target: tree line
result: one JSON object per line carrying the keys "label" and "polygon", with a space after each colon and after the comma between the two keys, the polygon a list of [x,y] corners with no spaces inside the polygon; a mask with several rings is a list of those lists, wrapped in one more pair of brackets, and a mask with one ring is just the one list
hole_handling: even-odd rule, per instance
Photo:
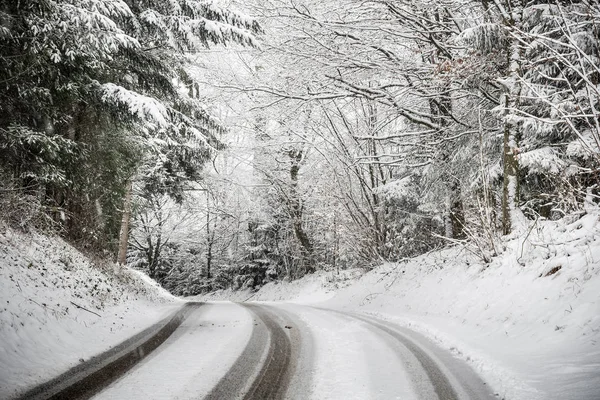
{"label": "tree line", "polygon": [[216,5],[197,1],[81,0],[37,0],[19,1],[5,0],[0,2],[0,171],[2,185],[1,192],[4,217],[17,226],[37,226],[58,230],[74,243],[94,251],[115,253],[118,246],[125,194],[133,184],[140,198],[149,199],[156,195],[166,195],[178,202],[182,201],[186,187],[199,179],[203,166],[210,154],[222,147],[217,137],[225,128],[210,115],[188,72],[189,56],[210,46],[234,43],[244,46],[254,46],[259,27],[256,21]]}
{"label": "tree line", "polygon": [[257,236],[259,253],[245,256],[267,264],[263,270],[296,277],[317,268],[363,266],[415,256],[448,245],[463,245],[486,263],[503,251],[501,240],[525,234],[535,221],[577,217],[599,201],[600,106],[600,6],[593,1],[445,0],[434,3],[416,0],[340,1],[331,2],[273,0],[256,2],[253,10],[267,33],[261,42],[262,51],[243,56],[244,78],[226,76],[216,85],[219,89],[249,96],[253,105],[245,116],[244,129],[255,138],[253,162],[257,179],[265,185],[254,192],[259,209],[251,234]]}
{"label": "tree line", "polygon": [[[37,209],[36,223],[57,226],[73,241],[115,253],[128,189],[133,192],[128,259],[172,290],[187,294],[224,287],[257,286],[270,279],[297,278],[316,269],[359,267],[416,256],[446,245],[462,245],[486,262],[502,251],[501,240],[524,234],[533,221],[579,216],[599,200],[600,106],[600,6],[591,0],[443,0],[433,3],[419,0],[327,1],[258,0],[237,5],[253,18],[218,5],[188,0],[171,2],[122,0],[3,2],[0,8],[0,81],[5,87],[0,105],[2,199],[13,220],[23,224],[21,208]],[[226,54],[205,52],[208,45],[232,45]]]}

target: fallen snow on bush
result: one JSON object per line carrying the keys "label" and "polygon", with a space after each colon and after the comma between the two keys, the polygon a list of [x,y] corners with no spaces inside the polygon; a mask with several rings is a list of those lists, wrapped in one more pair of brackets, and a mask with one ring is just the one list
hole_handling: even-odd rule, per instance
{"label": "fallen snow on bush", "polygon": [[115,268],[114,264],[91,261],[59,238],[32,233],[22,234],[0,224],[0,398],[8,398],[58,375],[76,364],[110,348],[158,321],[176,308],[179,302],[142,273],[125,268]]}

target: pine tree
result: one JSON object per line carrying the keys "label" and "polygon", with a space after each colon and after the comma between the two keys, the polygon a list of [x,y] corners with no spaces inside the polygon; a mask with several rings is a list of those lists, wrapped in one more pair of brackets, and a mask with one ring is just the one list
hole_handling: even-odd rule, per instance
{"label": "pine tree", "polygon": [[0,147],[3,169],[24,186],[35,187],[39,196],[64,211],[69,236],[84,243],[115,243],[119,227],[121,201],[128,181],[142,165],[147,189],[179,197],[186,179],[194,179],[210,151],[220,146],[213,135],[222,128],[206,111],[197,93],[190,94],[191,78],[185,73],[186,55],[212,44],[240,43],[253,46],[259,27],[254,20],[210,4],[189,0],[170,1],[76,0],[34,0],[26,2],[1,1],[0,6],[0,80],[4,85],[0,107],[0,135],[7,143]]}

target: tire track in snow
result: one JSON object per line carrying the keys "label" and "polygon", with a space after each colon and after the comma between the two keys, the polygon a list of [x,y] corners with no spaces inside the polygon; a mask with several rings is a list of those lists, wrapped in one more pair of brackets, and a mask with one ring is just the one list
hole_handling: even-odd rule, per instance
{"label": "tire track in snow", "polygon": [[[292,365],[292,344],[284,325],[275,314],[270,307],[253,304],[240,304],[254,314],[257,318],[250,340],[243,352],[229,371],[205,398],[205,400],[215,400],[229,398],[241,398],[249,400],[284,399],[290,381]],[[262,367],[258,370],[254,369],[257,365]],[[281,312],[277,311],[280,317]]]}
{"label": "tire track in snow", "polygon": [[290,377],[289,371],[292,353],[290,339],[281,324],[277,322],[273,314],[267,307],[254,305],[244,305],[257,315],[269,329],[270,335],[270,343],[269,350],[265,362],[253,384],[244,398],[245,400],[278,399],[283,398],[287,389]]}
{"label": "tire track in snow", "polygon": [[76,366],[59,376],[32,389],[18,398],[19,400],[50,399],[88,399],[125,374],[143,359],[157,348],[172,335],[186,318],[205,303],[191,302],[181,307],[178,311],[104,353],[92,358],[86,362]]}
{"label": "tire track in snow", "polygon": [[[197,400],[208,394],[232,367],[246,348],[254,329],[253,315],[245,308],[233,303],[225,302],[223,303],[209,303],[192,314],[160,348],[138,366],[100,393],[94,400],[114,400],[118,399],[135,400],[162,399]],[[233,396],[223,396],[222,399],[240,398],[233,392]]]}
{"label": "tire track in snow", "polygon": [[[417,338],[422,335],[417,333],[374,318],[330,309],[318,308],[318,310],[332,312],[353,319],[359,320],[369,325],[372,330],[379,333],[384,332],[405,347],[420,363],[439,400],[476,400],[497,399],[478,375],[463,362],[452,357],[450,353],[437,349],[432,344],[426,345],[425,338]],[[421,397],[430,399],[429,393],[423,397],[423,389],[418,388],[423,385],[418,381],[418,377],[414,377],[416,386],[421,393]]]}

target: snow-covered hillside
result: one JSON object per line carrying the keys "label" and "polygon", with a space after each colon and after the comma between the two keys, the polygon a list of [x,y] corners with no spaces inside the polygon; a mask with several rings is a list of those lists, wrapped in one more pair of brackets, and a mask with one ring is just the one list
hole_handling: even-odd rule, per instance
{"label": "snow-covered hillside", "polygon": [[142,274],[126,268],[117,269],[111,264],[91,261],[58,237],[49,237],[34,233],[24,234],[0,224],[0,398],[7,398],[59,374],[82,361],[110,348],[159,320],[180,305],[180,301],[171,296]]}
{"label": "snow-covered hillside", "polygon": [[600,269],[600,220],[597,212],[571,222],[538,222],[531,230],[527,239],[515,238],[502,241],[503,253],[487,265],[460,246],[432,253],[402,263],[382,265],[350,284],[347,274],[337,280],[333,272],[310,275],[299,281],[288,283],[269,283],[255,294],[223,292],[212,293],[211,298],[234,298],[238,300],[286,300],[373,314],[419,331],[467,361],[490,383],[500,398],[513,400],[580,399],[600,399]]}

